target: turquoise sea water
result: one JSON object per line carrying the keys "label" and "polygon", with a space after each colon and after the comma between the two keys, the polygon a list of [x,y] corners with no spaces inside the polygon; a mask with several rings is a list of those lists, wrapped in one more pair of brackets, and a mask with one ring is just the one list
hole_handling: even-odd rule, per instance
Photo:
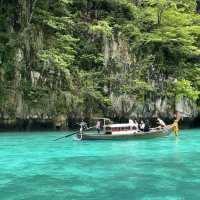
{"label": "turquoise sea water", "polygon": [[180,137],[176,140],[173,135],[165,138],[160,138],[148,140],[132,141],[76,141],[71,138],[55,141],[51,140],[64,135],[64,133],[4,133],[0,134],[0,200],[104,200],[132,200],[136,199],[151,200],[173,200],[177,199],[200,200],[200,130],[186,130],[180,132]]}

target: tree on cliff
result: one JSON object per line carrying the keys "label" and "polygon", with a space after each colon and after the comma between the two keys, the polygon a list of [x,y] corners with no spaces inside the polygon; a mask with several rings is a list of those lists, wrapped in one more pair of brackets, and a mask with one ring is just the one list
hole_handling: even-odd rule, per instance
{"label": "tree on cliff", "polygon": [[[97,113],[115,117],[132,114],[136,109],[141,114],[149,112],[156,113],[155,102],[159,99],[170,99],[172,113],[174,106],[173,93],[177,96],[181,95],[191,98],[190,94],[194,94],[193,102],[197,99],[200,86],[199,76],[200,50],[199,1],[173,0],[64,0],[49,1],[51,0],[7,1],[2,0],[0,4],[0,109],[2,117],[9,114],[9,118],[16,119],[17,117],[24,118],[36,116],[40,119],[52,119],[60,115],[65,115],[66,119],[82,117],[90,117]],[[186,84],[191,92],[187,90],[172,89],[177,87],[177,83]],[[120,107],[121,113],[115,111]]]}

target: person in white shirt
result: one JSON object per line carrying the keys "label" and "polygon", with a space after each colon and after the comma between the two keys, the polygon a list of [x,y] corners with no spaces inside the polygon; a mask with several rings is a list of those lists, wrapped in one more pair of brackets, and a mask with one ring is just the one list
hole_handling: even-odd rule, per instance
{"label": "person in white shirt", "polygon": [[157,119],[158,122],[162,128],[166,127],[166,125],[164,121],[162,119],[158,118]]}
{"label": "person in white shirt", "polygon": [[134,124],[135,124],[137,131],[139,129],[139,125],[137,121],[135,119]]}
{"label": "person in white shirt", "polygon": [[134,123],[132,119],[129,119],[129,124],[133,124]]}
{"label": "person in white shirt", "polygon": [[146,124],[142,121],[141,120],[140,126],[140,130],[143,131],[144,131],[145,125]]}
{"label": "person in white shirt", "polygon": [[80,133],[82,134],[84,129],[85,129],[89,128],[87,127],[87,123],[82,120],[80,124]]}

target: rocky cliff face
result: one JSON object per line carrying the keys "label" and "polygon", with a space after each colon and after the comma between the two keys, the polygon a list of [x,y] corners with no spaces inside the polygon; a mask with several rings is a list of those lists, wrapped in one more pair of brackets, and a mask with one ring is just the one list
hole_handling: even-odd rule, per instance
{"label": "rocky cliff face", "polygon": [[[38,12],[42,13],[41,8],[39,11],[35,10],[37,4],[37,0],[29,0],[27,1],[20,0],[13,2],[1,1],[1,11],[4,19],[1,31],[3,36],[0,44],[3,48],[0,51],[0,128],[13,128],[32,129],[35,127],[41,128],[64,129],[68,126],[68,121],[78,120],[79,117],[91,117],[96,114],[94,110],[89,116],[84,116],[84,109],[82,109],[83,100],[78,98],[82,90],[76,85],[81,85],[77,71],[83,70],[76,66],[76,59],[71,65],[72,71],[69,67],[63,68],[59,68],[51,62],[51,58],[46,59],[44,53],[42,59],[40,56],[42,51],[47,51],[47,46],[51,46],[51,42],[48,38],[55,34],[55,38],[59,36],[57,32],[57,24],[52,22],[59,19],[54,16],[47,16],[51,19],[46,23],[45,19],[38,22],[34,17],[34,12]],[[165,81],[175,80],[171,77],[166,77],[155,73],[154,65],[143,66],[143,60],[148,58],[138,56],[131,46],[127,37],[119,31],[111,36],[103,35],[101,43],[98,38],[92,38],[90,31],[85,28],[81,31],[77,29],[75,36],[84,34],[88,39],[87,43],[98,44],[98,54],[102,55],[103,59],[103,69],[108,76],[109,82],[104,83],[103,91],[110,99],[110,104],[103,108],[107,116],[113,118],[152,118],[158,115],[165,118],[172,117],[175,110],[182,112],[188,117],[194,117],[198,115],[196,105],[186,98],[182,98],[177,101],[172,97],[161,96],[160,93],[164,92],[163,85]],[[81,13],[82,22],[77,23],[81,28],[82,24],[89,26],[92,16],[88,17],[89,11],[87,10],[86,14]],[[155,84],[160,89],[156,91],[151,91]],[[145,75],[143,83],[139,79],[144,72]],[[66,63],[74,56],[63,58]],[[66,43],[73,40],[65,35]],[[57,54],[55,46],[53,49],[52,57]],[[46,7],[51,8],[51,3],[49,0]],[[85,46],[81,44],[77,53]],[[71,49],[68,47],[67,51],[75,51],[75,48]],[[55,57],[54,60],[60,61],[60,57]],[[97,108],[101,109],[97,100]],[[76,40],[81,43],[81,37]],[[87,56],[87,60],[94,58]],[[78,61],[80,55],[76,55]],[[50,13],[44,12],[45,16]],[[62,54],[62,49],[58,54]],[[64,32],[62,28],[60,32]]]}
{"label": "rocky cliff face", "polygon": [[[36,126],[45,128],[47,123],[50,128],[58,127],[59,128],[66,128],[67,124],[67,117],[64,105],[68,94],[63,92],[57,91],[63,86],[61,85],[66,84],[64,78],[66,72],[67,76],[69,72],[64,70],[60,71],[56,69],[47,67],[48,63],[40,63],[37,56],[38,54],[44,47],[45,40],[43,31],[40,26],[35,25],[31,23],[33,12],[33,1],[22,1],[18,0],[14,5],[7,3],[4,4],[4,9],[2,9],[7,17],[7,22],[5,25],[4,33],[8,35],[8,39],[4,43],[7,47],[5,47],[5,55],[2,55],[2,61],[0,66],[1,72],[1,83],[4,84],[1,88],[0,117],[0,124],[2,128],[24,128],[30,129]],[[10,67],[10,77],[6,77],[8,73],[8,67]],[[11,14],[9,8],[12,8],[15,12]]]}
{"label": "rocky cliff face", "polygon": [[[138,100],[134,94],[132,95],[124,94],[120,95],[112,91],[111,90],[110,96],[111,94],[112,105],[110,109],[113,117],[124,118],[124,116],[128,117],[137,118],[155,118],[158,116],[165,118],[173,118],[175,111],[179,111],[183,117],[194,118],[198,115],[196,103],[191,101],[187,98],[181,98],[177,100],[174,98],[160,97],[160,94],[152,94],[144,97],[144,98],[141,102],[141,99]],[[123,82],[125,77],[132,65],[138,63],[134,55],[130,53],[131,50],[126,38],[125,38],[119,34],[116,38],[112,37],[109,41],[108,38],[104,38],[104,64],[106,68],[110,67],[115,71],[112,75],[119,78]],[[158,77],[157,79],[152,80],[151,85],[156,84],[161,90],[163,86],[163,82],[168,79],[160,81]],[[135,68],[135,77],[137,77],[138,70]],[[173,81],[173,79],[170,80]]]}
{"label": "rocky cliff face", "polygon": [[[67,127],[68,115],[65,110],[65,105],[70,97],[66,92],[57,91],[57,89],[62,88],[62,84],[66,84],[62,77],[63,72],[52,69],[45,71],[37,70],[40,63],[37,62],[32,54],[34,52],[38,52],[43,46],[44,39],[41,31],[36,31],[32,33],[33,41],[26,44],[25,48],[32,49],[33,52],[25,59],[24,49],[18,48],[16,51],[14,59],[15,63],[15,75],[14,80],[11,86],[12,88],[1,103],[1,127],[8,128],[35,129],[34,128],[64,129]],[[146,97],[143,101],[139,100],[133,95],[123,94],[121,95],[112,91],[110,87],[111,106],[109,110],[111,118],[153,118],[160,116],[166,118],[173,117],[175,108],[179,111],[187,114],[188,112],[190,117],[197,116],[196,106],[186,99],[182,99],[174,104],[174,100],[155,96]],[[117,39],[113,37],[109,42],[106,38],[104,42],[104,63],[105,67],[111,66],[118,72],[113,73],[113,76],[118,77],[123,81],[124,74],[128,73],[131,64],[136,61],[129,55],[129,47],[127,41],[119,36]],[[24,91],[21,89],[22,83],[22,67],[29,69],[29,73],[27,81],[31,83],[30,87],[32,91],[32,95],[28,97],[24,95]],[[45,91],[41,94],[35,94],[37,89],[44,86],[50,91]],[[2,79],[5,79],[2,72]],[[41,95],[39,99],[36,95]]]}

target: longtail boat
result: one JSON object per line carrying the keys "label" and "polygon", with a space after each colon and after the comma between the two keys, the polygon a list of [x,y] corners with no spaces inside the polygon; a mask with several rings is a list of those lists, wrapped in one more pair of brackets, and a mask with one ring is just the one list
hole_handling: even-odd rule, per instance
{"label": "longtail boat", "polygon": [[159,137],[167,136],[170,132],[171,129],[169,128],[160,128],[162,127],[156,128],[151,128],[147,131],[142,131],[137,129],[134,124],[129,123],[117,124],[111,124],[105,125],[105,119],[103,129],[100,133],[87,133],[81,132],[77,133],[77,138],[81,140],[121,140],[125,139],[126,140],[145,139],[149,139]]}

